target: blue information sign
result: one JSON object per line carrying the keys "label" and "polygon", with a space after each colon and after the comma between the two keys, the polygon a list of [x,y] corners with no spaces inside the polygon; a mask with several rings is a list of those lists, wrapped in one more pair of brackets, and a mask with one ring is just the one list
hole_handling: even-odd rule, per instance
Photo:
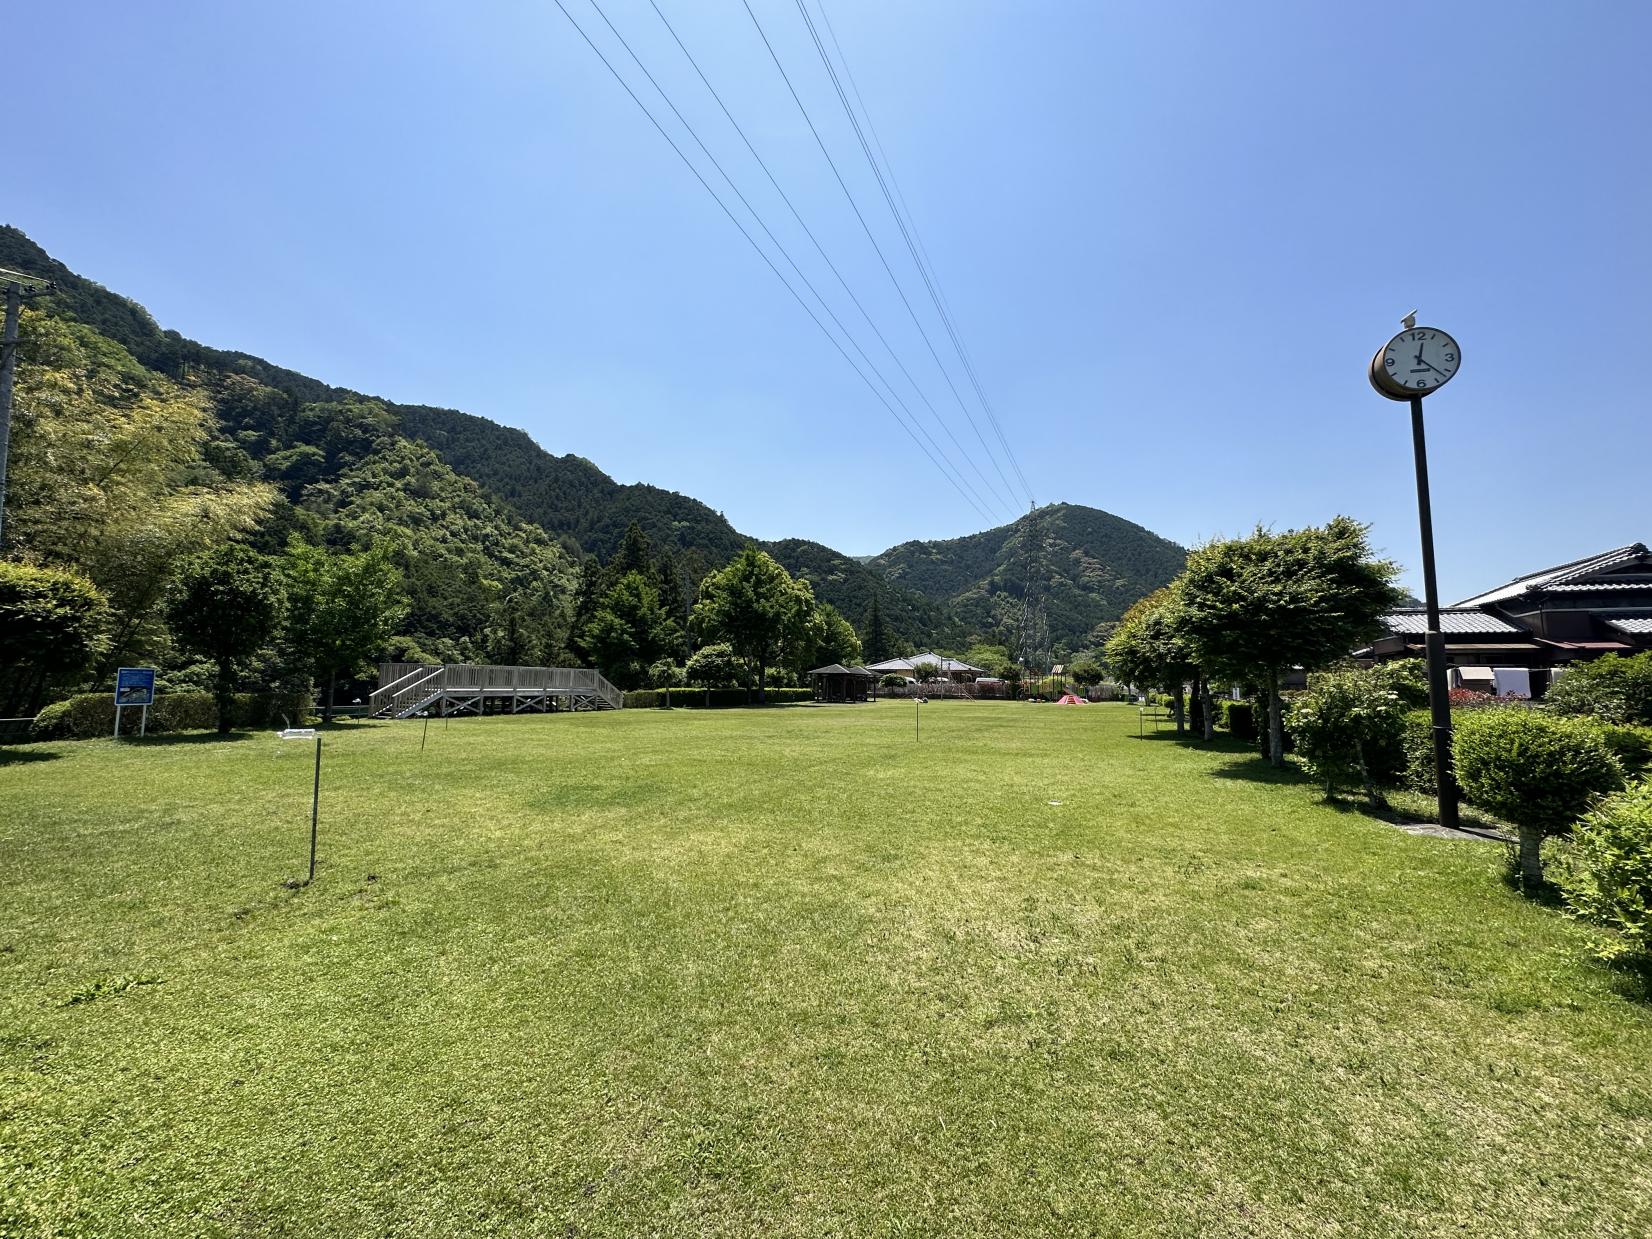
{"label": "blue information sign", "polygon": [[123,667],[118,670],[115,697],[116,706],[147,706],[154,703],[156,672],[153,668],[135,668]]}

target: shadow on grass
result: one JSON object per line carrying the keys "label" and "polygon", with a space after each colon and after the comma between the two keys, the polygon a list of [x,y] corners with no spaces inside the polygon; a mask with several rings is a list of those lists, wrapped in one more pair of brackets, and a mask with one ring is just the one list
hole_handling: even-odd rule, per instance
{"label": "shadow on grass", "polygon": [[[1321,800],[1325,806],[1342,813],[1358,815],[1396,827],[1433,825],[1439,815],[1435,812],[1421,813],[1390,801],[1384,804],[1373,804],[1360,795],[1325,798]],[[1484,818],[1468,806],[1459,806],[1459,830],[1465,834],[1491,842],[1508,844],[1512,841],[1495,819]]]}
{"label": "shadow on grass", "polygon": [[1652,1006],[1652,957],[1620,959],[1606,962],[1602,965],[1609,973],[1613,990],[1625,1000],[1646,1006]]}
{"label": "shadow on grass", "polygon": [[1312,782],[1296,765],[1288,763],[1282,767],[1275,767],[1265,758],[1256,754],[1249,746],[1237,745],[1231,750],[1239,758],[1210,771],[1210,778],[1231,779],[1281,785],[1299,785]]}
{"label": "shadow on grass", "polygon": [[258,733],[237,730],[222,734],[212,731],[197,731],[151,735],[142,737],[122,736],[122,742],[155,747],[186,745],[200,745],[251,740]]}
{"label": "shadow on grass", "polygon": [[22,750],[0,747],[0,766],[55,760],[61,755],[55,752],[51,752],[35,750]]}

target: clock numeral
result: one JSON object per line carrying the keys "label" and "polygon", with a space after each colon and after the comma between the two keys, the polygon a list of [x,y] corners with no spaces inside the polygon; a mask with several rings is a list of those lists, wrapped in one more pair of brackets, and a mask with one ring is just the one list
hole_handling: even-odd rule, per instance
{"label": "clock numeral", "polygon": [[1428,385],[1428,380],[1426,378],[1417,380],[1416,385],[1419,388],[1426,388]]}
{"label": "clock numeral", "polygon": [[1455,353],[1446,353],[1443,358],[1448,362],[1455,362],[1457,359]]}
{"label": "clock numeral", "polygon": [[1389,367],[1394,367],[1396,363],[1394,358],[1391,356],[1386,358],[1386,365]]}

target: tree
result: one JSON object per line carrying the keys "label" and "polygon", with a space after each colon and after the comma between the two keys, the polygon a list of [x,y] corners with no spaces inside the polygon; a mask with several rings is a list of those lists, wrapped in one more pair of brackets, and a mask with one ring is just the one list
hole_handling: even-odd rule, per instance
{"label": "tree", "polygon": [[925,660],[914,664],[913,671],[913,677],[921,685],[927,685],[940,679],[942,671],[941,665],[935,661]]}
{"label": "tree", "polygon": [[881,604],[878,597],[874,594],[863,628],[861,642],[866,660],[873,663],[886,660],[889,656],[889,636],[882,613]]}
{"label": "tree", "polygon": [[1645,725],[1652,724],[1652,651],[1626,657],[1610,654],[1593,661],[1573,665],[1557,678],[1545,696],[1546,705],[1557,712],[1568,714],[1590,714],[1612,723]]}
{"label": "tree", "polygon": [[1539,889],[1544,880],[1541,846],[1543,836],[1567,831],[1596,798],[1619,789],[1623,785],[1622,768],[1602,738],[1600,728],[1589,720],[1554,716],[1516,706],[1473,711],[1460,720],[1452,737],[1457,778],[1468,801],[1516,824],[1519,832],[1518,858],[1521,876],[1528,889]]}
{"label": "tree", "polygon": [[818,603],[809,619],[805,646],[800,650],[793,669],[800,676],[815,667],[833,664],[854,665],[862,658],[862,642],[851,624],[830,604]]}
{"label": "tree", "polygon": [[363,553],[332,553],[295,539],[289,546],[285,568],[288,600],[287,642],[297,658],[305,662],[316,679],[328,685],[322,721],[331,722],[338,676],[352,674],[382,651],[406,613],[402,577],[392,561],[390,548],[382,543]]}
{"label": "tree", "polygon": [[51,677],[81,672],[99,651],[108,610],[104,596],[89,579],[71,570],[32,566],[13,562],[0,562],[0,709],[8,714],[35,710]]}
{"label": "tree", "polygon": [[1069,671],[1075,683],[1083,687],[1088,687],[1100,683],[1104,677],[1104,672],[1100,663],[1092,657],[1085,656],[1076,660],[1071,664]]}
{"label": "tree", "polygon": [[1003,678],[1007,676],[1008,669],[1014,664],[1006,646],[981,642],[977,642],[969,647],[963,655],[964,661],[981,668],[992,676]]}
{"label": "tree", "polygon": [[603,674],[624,690],[637,688],[647,679],[648,667],[679,645],[679,634],[675,624],[661,607],[657,588],[638,570],[630,570],[617,580],[603,597],[581,634],[581,641]]}
{"label": "tree", "polygon": [[278,572],[269,560],[241,544],[227,544],[190,558],[180,570],[167,605],[167,616],[174,638],[181,646],[214,662],[216,670],[214,686],[219,734],[229,733],[237,667],[259,650],[275,631],[280,617],[283,593]]}
{"label": "tree", "polygon": [[739,685],[742,671],[741,663],[733,648],[727,643],[715,643],[703,646],[689,658],[685,667],[685,674],[688,683],[697,687],[710,688],[729,688]]}
{"label": "tree", "polygon": [[812,607],[812,591],[806,582],[794,581],[780,564],[750,544],[725,568],[708,576],[702,584],[700,599],[693,610],[693,624],[703,637],[727,642],[747,665],[747,690],[755,676],[759,701],[765,700],[767,666],[780,661],[783,653],[804,626]]}
{"label": "tree", "polygon": [[1322,669],[1377,633],[1381,614],[1399,603],[1401,595],[1392,582],[1398,570],[1394,563],[1373,557],[1365,525],[1338,515],[1325,526],[1275,533],[1259,527],[1249,538],[1213,541],[1191,553],[1180,587],[1180,626],[1199,662],[1236,678],[1255,673],[1266,686],[1270,761],[1283,765],[1283,732],[1278,686],[1282,670],[1297,664],[1310,671]]}
{"label": "tree", "polygon": [[1183,629],[1180,600],[1174,587],[1164,587],[1135,603],[1121,619],[1104,647],[1107,660],[1115,677],[1140,688],[1156,688],[1173,693],[1177,734],[1184,730],[1184,683],[1197,676],[1192,647]]}

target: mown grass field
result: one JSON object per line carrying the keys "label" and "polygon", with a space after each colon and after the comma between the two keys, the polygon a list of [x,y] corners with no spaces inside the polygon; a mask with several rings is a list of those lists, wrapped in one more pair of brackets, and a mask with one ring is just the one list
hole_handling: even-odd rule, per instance
{"label": "mown grass field", "polygon": [[0,1234],[293,1235],[1431,1234],[1643,1236],[1652,1232],[1652,1006],[1625,980],[1585,959],[1581,930],[1505,887],[1499,846],[1418,838],[1320,802],[1312,785],[1276,776],[1238,747],[1137,739],[1128,708],[935,702],[915,744],[910,704],[434,722],[422,757],[418,723],[349,725],[327,734],[318,882],[291,890],[305,863],[311,749],[268,736],[42,745],[0,751]]}

